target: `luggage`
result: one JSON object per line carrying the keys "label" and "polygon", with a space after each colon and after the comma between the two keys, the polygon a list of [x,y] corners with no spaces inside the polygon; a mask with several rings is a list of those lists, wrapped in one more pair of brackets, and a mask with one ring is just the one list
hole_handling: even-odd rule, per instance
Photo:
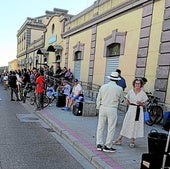
{"label": "luggage", "polygon": [[[142,157],[141,168],[139,169],[161,169],[163,160],[163,153],[162,155],[158,154],[156,154],[144,153],[143,155],[142,153]],[[170,156],[168,156],[168,158],[166,160],[166,166],[170,166]]]}
{"label": "luggage", "polygon": [[163,125],[163,129],[167,131],[169,131],[170,129],[170,112],[164,112]]}
{"label": "luggage", "polygon": [[64,107],[65,105],[66,100],[66,96],[64,95],[59,95],[56,99],[56,106],[59,107]]}
{"label": "luggage", "polygon": [[76,116],[81,116],[82,115],[83,107],[83,103],[81,102],[75,102],[75,104],[73,106],[73,114]]}

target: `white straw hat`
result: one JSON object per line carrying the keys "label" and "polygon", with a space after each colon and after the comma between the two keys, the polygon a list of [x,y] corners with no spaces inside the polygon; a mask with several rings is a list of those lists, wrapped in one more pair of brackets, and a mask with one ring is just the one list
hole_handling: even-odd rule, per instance
{"label": "white straw hat", "polygon": [[110,76],[108,76],[106,77],[112,80],[121,80],[121,78],[119,76],[118,72],[112,72]]}

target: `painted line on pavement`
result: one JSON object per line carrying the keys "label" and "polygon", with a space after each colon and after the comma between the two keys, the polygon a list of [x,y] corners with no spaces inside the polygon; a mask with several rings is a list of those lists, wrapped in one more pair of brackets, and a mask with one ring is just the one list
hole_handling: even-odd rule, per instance
{"label": "painted line on pavement", "polygon": [[90,150],[101,159],[110,166],[115,169],[123,169],[123,167],[118,163],[112,159],[103,152],[101,151],[97,151],[96,147],[95,147],[88,142],[88,141],[84,139],[77,133],[69,127],[56,118],[53,114],[47,111],[43,111],[45,110],[41,111],[41,114],[49,119],[53,121],[58,125],[68,132],[82,144]]}

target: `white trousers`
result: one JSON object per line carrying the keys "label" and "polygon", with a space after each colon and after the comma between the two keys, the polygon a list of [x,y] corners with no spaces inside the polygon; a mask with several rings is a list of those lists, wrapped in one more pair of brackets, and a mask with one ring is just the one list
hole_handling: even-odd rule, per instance
{"label": "white trousers", "polygon": [[[114,137],[115,129],[117,121],[117,108],[113,108],[103,107],[101,106],[99,110],[98,124],[97,129],[96,138],[96,142],[97,146],[99,144],[107,146],[109,148],[113,147],[112,146],[112,142]],[[107,131],[107,133],[106,134],[103,132]],[[104,140],[104,136],[106,135],[106,137]]]}

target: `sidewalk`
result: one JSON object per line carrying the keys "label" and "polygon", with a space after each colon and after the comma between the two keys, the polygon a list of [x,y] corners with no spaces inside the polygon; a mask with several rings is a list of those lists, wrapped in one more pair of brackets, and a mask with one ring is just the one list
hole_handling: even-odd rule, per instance
{"label": "sidewalk", "polygon": [[[140,165],[141,159],[142,154],[147,152],[147,136],[151,129],[155,129],[161,132],[165,132],[160,125],[149,126],[145,125],[145,138],[141,138],[136,140],[136,144],[135,148],[129,148],[129,140],[124,138],[121,146],[112,146],[118,150],[114,153],[107,153],[96,150],[96,146],[95,142],[96,136],[96,130],[98,117],[92,117],[74,116],[71,111],[64,111],[54,105],[50,107],[48,107],[43,110],[34,112],[45,121],[63,138],[67,141],[80,153],[86,158],[98,169],[140,169]],[[115,138],[117,137],[121,128],[125,113],[118,111],[118,119],[116,131]]]}

